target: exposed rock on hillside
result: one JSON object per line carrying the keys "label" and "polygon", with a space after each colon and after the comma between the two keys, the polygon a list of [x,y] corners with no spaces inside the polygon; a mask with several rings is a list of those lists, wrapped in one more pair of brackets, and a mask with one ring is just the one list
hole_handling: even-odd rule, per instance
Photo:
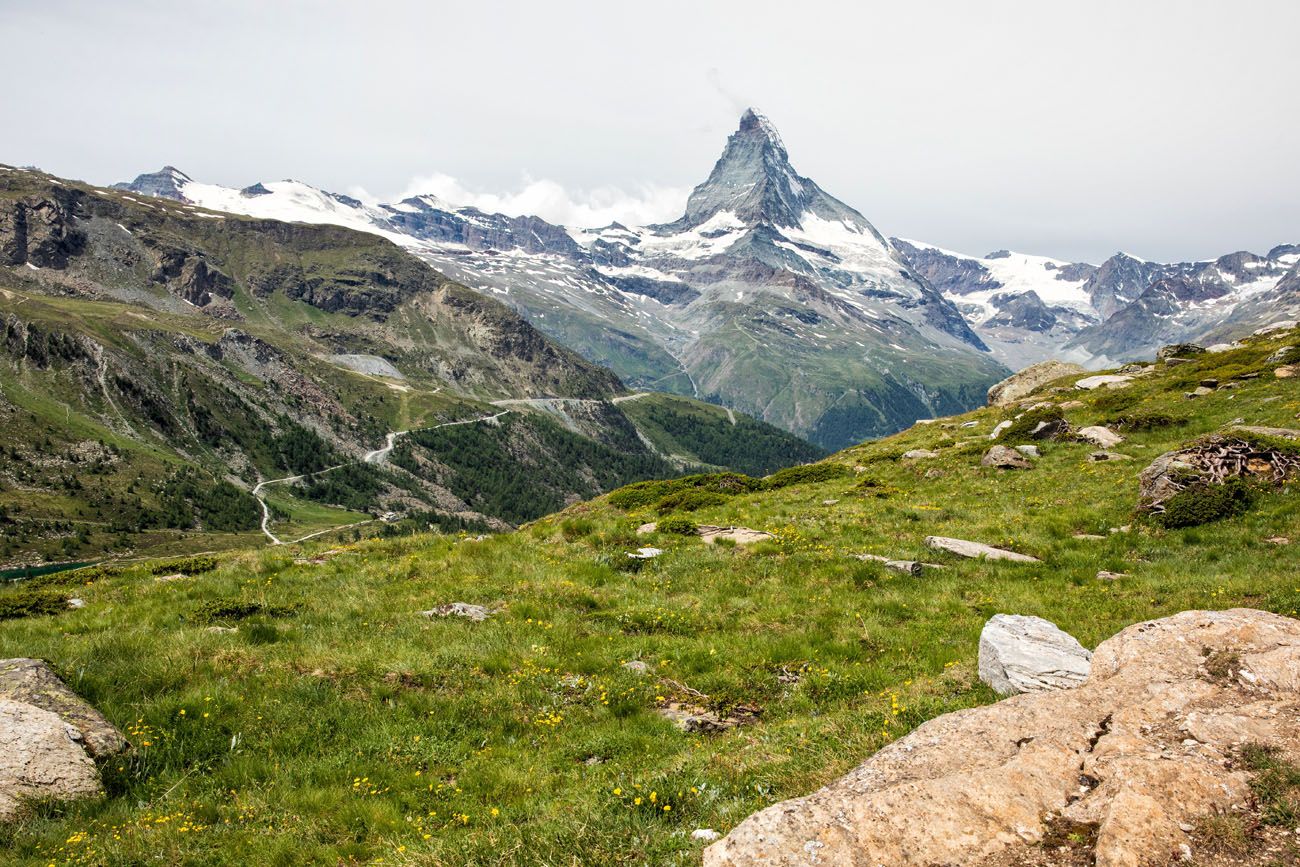
{"label": "exposed rock on hillside", "polygon": [[42,660],[20,658],[0,660],[0,822],[17,818],[27,800],[70,800],[100,796],[104,791],[94,761],[119,753],[130,747],[123,735],[100,713],[69,689]]}
{"label": "exposed rock on hillside", "polygon": [[778,804],[756,813],[705,852],[705,866],[843,864],[938,865],[1026,862],[1029,851],[1038,849],[1054,820],[1094,828],[1096,867],[1132,867],[1170,863],[1192,849],[1186,828],[1214,813],[1244,810],[1251,799],[1249,774],[1231,760],[1244,743],[1254,742],[1293,752],[1300,748],[1300,720],[1292,709],[1300,696],[1300,621],[1246,608],[1219,612],[1192,611],[1132,626],[1098,646],[1087,683],[1075,689],[1016,696],[989,706],[954,712],[935,719],[877,753],[846,777],[809,796]]}
{"label": "exposed rock on hillside", "polygon": [[980,678],[1002,696],[1074,687],[1084,682],[1088,677],[1091,655],[1075,638],[1045,619],[1023,615],[996,614],[986,624],[980,636],[978,669]]}
{"label": "exposed rock on hillside", "polygon": [[1046,384],[1066,376],[1086,373],[1086,369],[1077,364],[1052,360],[1048,360],[1025,368],[991,387],[988,392],[988,406],[1006,406],[1028,396]]}
{"label": "exposed rock on hillside", "polygon": [[29,704],[55,714],[78,731],[92,757],[103,759],[123,751],[130,746],[122,733],[97,710],[65,685],[44,660],[16,658],[0,661],[0,698]]}

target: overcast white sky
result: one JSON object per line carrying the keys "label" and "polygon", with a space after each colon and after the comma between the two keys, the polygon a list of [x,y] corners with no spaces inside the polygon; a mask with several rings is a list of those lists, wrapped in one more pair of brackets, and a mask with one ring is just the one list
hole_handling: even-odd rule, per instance
{"label": "overcast white sky", "polygon": [[1198,258],[1300,240],[1300,1],[1224,0],[837,2],[480,2],[86,0],[0,0],[0,28],[9,75],[0,127],[0,162],[37,165],[58,174],[106,184],[171,162],[200,180],[236,186],[291,177],[337,191],[365,190],[384,199],[423,188],[482,204],[576,222],[667,219],[679,214],[689,188],[705,178],[745,105],[755,104],[779,126],[796,169],[865,214],[882,231],[977,254],[1001,247],[1097,262],[1119,248],[1156,260]]}

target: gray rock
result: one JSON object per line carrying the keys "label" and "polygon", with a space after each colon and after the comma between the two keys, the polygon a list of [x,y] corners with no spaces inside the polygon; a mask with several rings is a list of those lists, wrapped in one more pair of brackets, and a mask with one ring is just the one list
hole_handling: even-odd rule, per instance
{"label": "gray rock", "polygon": [[655,558],[665,553],[662,549],[651,547],[638,548],[636,552],[627,552],[628,558],[646,560]]}
{"label": "gray rock", "polygon": [[648,664],[640,660],[630,660],[623,663],[621,667],[635,674],[642,675],[649,673],[650,667]]}
{"label": "gray rock", "polygon": [[1128,455],[1107,450],[1100,450],[1090,453],[1088,458],[1089,462],[1100,462],[1123,461],[1133,459]]}
{"label": "gray rock", "polygon": [[43,660],[24,658],[0,659],[0,698],[25,703],[55,714],[77,730],[91,756],[102,759],[122,752],[130,746],[124,735],[95,708],[66,686]]}
{"label": "gray rock", "polygon": [[1036,390],[1053,381],[1074,374],[1085,373],[1086,369],[1077,364],[1052,360],[1048,360],[1025,368],[991,387],[988,392],[988,406],[1004,406],[1028,396]]}
{"label": "gray rock", "polygon": [[1097,572],[1096,577],[1099,580],[1111,582],[1123,578],[1128,577],[1127,573],[1110,572],[1110,571],[1101,570]]}
{"label": "gray rock", "polygon": [[1042,562],[1038,558],[994,547],[986,544],[948,537],[927,536],[924,543],[932,549],[945,551],[959,556],[976,559],[1003,560],[1018,562]]}
{"label": "gray rock", "polygon": [[1004,469],[1028,469],[1033,465],[1018,451],[1007,446],[995,445],[988,450],[981,460],[981,465],[985,467]]}
{"label": "gray rock", "polygon": [[1008,428],[1012,426],[1012,421],[1006,420],[998,423],[989,435],[989,439],[997,439]]}
{"label": "gray rock", "polygon": [[987,622],[980,636],[978,670],[980,679],[1002,696],[1021,693],[1070,688],[1081,684],[1088,679],[1092,654],[1075,639],[1047,620],[1030,616],[997,614]]}
{"label": "gray rock", "polygon": [[1104,448],[1108,448],[1124,442],[1124,437],[1103,426],[1091,426],[1080,429],[1076,435],[1081,439],[1095,444]]}
{"label": "gray rock", "polygon": [[1016,446],[1016,450],[1027,457],[1034,458],[1036,459],[1042,457],[1038,446],[1030,444],[1025,444]]}
{"label": "gray rock", "polygon": [[1094,375],[1078,380],[1075,384],[1075,388],[1085,390],[1093,390],[1104,386],[1109,388],[1124,387],[1131,383],[1133,377],[1122,375]]}
{"label": "gray rock", "polygon": [[1185,398],[1192,399],[1206,396],[1213,393],[1214,389],[1203,386],[1199,386],[1191,392],[1185,393]]}
{"label": "gray rock", "polygon": [[1165,345],[1157,351],[1157,361],[1169,361],[1172,357],[1185,360],[1192,356],[1204,354],[1206,349],[1196,344],[1188,343]]}
{"label": "gray rock", "polygon": [[96,767],[84,748],[81,733],[52,712],[24,702],[0,698],[0,821],[10,821],[18,817],[25,801],[36,799],[71,800],[96,797],[104,793]]}
{"label": "gray rock", "polygon": [[914,449],[906,452],[902,455],[902,458],[910,460],[938,458],[938,452],[924,449]]}
{"label": "gray rock", "polygon": [[483,606],[458,602],[439,605],[433,609],[421,612],[422,616],[431,617],[435,616],[440,617],[457,616],[466,618],[474,622],[483,622],[493,613]]}

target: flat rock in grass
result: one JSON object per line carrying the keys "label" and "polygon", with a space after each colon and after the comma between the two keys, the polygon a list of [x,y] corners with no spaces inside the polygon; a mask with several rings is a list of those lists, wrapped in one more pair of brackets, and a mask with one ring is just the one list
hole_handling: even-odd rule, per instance
{"label": "flat rock in grass", "polygon": [[855,558],[865,561],[880,562],[887,568],[908,575],[918,576],[928,569],[942,569],[941,565],[908,560],[895,559],[873,554],[856,554]]}
{"label": "flat rock in grass", "polygon": [[156,577],[154,581],[161,583],[169,583],[188,580],[190,576],[185,575],[182,573],[173,573]]}
{"label": "flat rock in grass", "polygon": [[984,455],[981,460],[981,466],[989,468],[1006,469],[1028,469],[1033,466],[1027,458],[1015,449],[1000,445],[993,445]]}
{"label": "flat rock in grass", "polygon": [[1071,410],[1085,407],[1086,405],[1083,401],[1075,400],[1069,400],[1061,403],[1058,407],[1062,410]]}
{"label": "flat rock in grass", "polygon": [[1105,448],[1111,447],[1124,442],[1124,437],[1103,426],[1089,426],[1078,430],[1076,435],[1083,440]]}
{"label": "flat rock in grass", "polygon": [[0,659],[0,698],[26,703],[55,714],[78,731],[89,753],[96,758],[106,758],[123,752],[130,746],[123,734],[94,707],[65,685],[44,660],[25,658]]}
{"label": "flat rock in grass", "polygon": [[1038,446],[1030,444],[1017,445],[1015,450],[1028,457],[1036,459],[1042,457]]}
{"label": "flat rock in grass", "polygon": [[692,840],[707,842],[714,842],[722,836],[719,832],[713,829],[702,828],[704,829],[696,829],[692,831],[690,836]]}
{"label": "flat rock in grass", "polygon": [[657,530],[658,522],[651,522],[640,525],[635,531],[638,536],[654,534]]}
{"label": "flat rock in grass", "polygon": [[975,559],[1002,560],[1016,562],[1043,562],[1037,558],[982,543],[941,536],[927,536],[924,543],[932,549],[945,551],[960,556]]}
{"label": "flat rock in grass", "polygon": [[1106,539],[1107,537],[1099,534],[1077,533],[1072,537],[1081,540],[1088,540],[1093,541]]}
{"label": "flat rock in grass", "polygon": [[1184,393],[1186,398],[1191,399],[1207,396],[1214,393],[1214,389],[1206,386],[1199,386],[1191,392]]}
{"label": "flat rock in grass", "polygon": [[1005,420],[1000,422],[994,427],[989,436],[989,439],[997,439],[1007,428],[1011,427],[1013,423],[1009,420]]}
{"label": "flat rock in grass", "polygon": [[630,660],[622,663],[621,667],[635,674],[642,675],[649,673],[650,669],[649,665],[643,661],[639,660]]}
{"label": "flat rock in grass", "polygon": [[1131,456],[1124,454],[1107,450],[1098,450],[1090,453],[1088,458],[1089,462],[1104,462],[1123,461],[1132,460]]}
{"label": "flat rock in grass", "polygon": [[980,679],[1002,696],[1074,687],[1086,681],[1090,670],[1091,653],[1074,638],[1049,621],[1038,617],[997,613],[984,625],[979,642],[978,671]]}
{"label": "flat rock in grass", "polygon": [[1300,370],[1297,366],[1291,365],[1286,365],[1278,367],[1274,371],[1275,378],[1294,378]]}
{"label": "flat rock in grass", "polygon": [[902,458],[910,460],[927,459],[931,459],[939,457],[938,453],[931,450],[923,449],[913,449],[903,453]]}
{"label": "flat rock in grass", "polygon": [[634,559],[639,559],[644,560],[656,558],[664,553],[662,549],[651,547],[638,548],[636,552],[628,552],[627,557]]}
{"label": "flat rock in grass", "polygon": [[682,731],[688,733],[713,733],[720,732],[756,721],[761,711],[757,708],[738,704],[728,715],[723,716],[711,710],[683,702],[671,701],[658,707],[655,712],[672,722]]}
{"label": "flat rock in grass", "polygon": [[475,622],[483,622],[493,613],[483,606],[459,602],[454,602],[441,605],[420,613],[426,617],[445,617],[454,616],[463,617]]}
{"label": "flat rock in grass", "polygon": [[1112,388],[1125,387],[1129,385],[1133,378],[1132,376],[1112,374],[1102,374],[1082,378],[1075,383],[1075,388],[1085,390],[1092,390],[1103,387]]}
{"label": "flat rock in grass", "polygon": [[10,821],[19,817],[25,802],[33,800],[65,801],[98,797],[104,793],[96,765],[87,752],[80,731],[53,712],[22,701],[0,698],[0,821]]}
{"label": "flat rock in grass", "polygon": [[1102,570],[1097,572],[1096,577],[1099,580],[1112,582],[1129,576],[1125,573],[1112,572],[1110,571]]}
{"label": "flat rock in grass", "polygon": [[[1076,688],[1031,693],[939,716],[876,752],[842,778],[809,795],[771,805],[750,816],[704,852],[703,867],[808,867],[813,864],[906,867],[1095,863],[1096,867],[1127,867],[1172,863],[1170,855],[1195,842],[1187,835],[1205,816],[1228,815],[1251,801],[1251,774],[1235,760],[1243,742],[1276,744],[1291,755],[1300,745],[1294,706],[1300,699],[1300,621],[1260,611],[1238,610],[1189,612],[1132,625],[1096,648],[1087,681]],[[1054,848],[1045,847],[1057,821],[1093,827],[1086,861],[1054,858]],[[1236,677],[1207,677],[1205,649],[1232,650]]]}
{"label": "flat rock in grass", "polygon": [[1291,544],[1291,540],[1287,537],[1279,536],[1275,536],[1264,539],[1265,542],[1272,544],[1282,546]]}
{"label": "flat rock in grass", "polygon": [[724,527],[708,525],[702,525],[697,528],[698,534],[706,544],[713,544],[720,539],[728,539],[739,545],[751,544],[772,539],[772,534],[743,527]]}

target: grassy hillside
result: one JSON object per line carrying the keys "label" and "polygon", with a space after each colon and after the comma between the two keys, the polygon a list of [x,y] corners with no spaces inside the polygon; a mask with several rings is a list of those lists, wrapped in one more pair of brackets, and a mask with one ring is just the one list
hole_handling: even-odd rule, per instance
{"label": "grassy hillside", "polygon": [[[997,611],[1044,616],[1091,646],[1130,623],[1187,609],[1244,605],[1294,616],[1300,607],[1300,545],[1294,487],[1262,493],[1246,514],[1173,531],[1134,519],[1138,471],[1158,454],[1232,423],[1294,427],[1300,401],[1295,379],[1275,379],[1266,357],[1300,337],[1293,333],[1155,372],[1123,390],[1050,395],[1085,403],[1064,413],[1074,427],[1127,418],[1125,461],[1089,463],[1090,444],[1048,441],[1030,470],[996,471],[978,465],[993,426],[1021,410],[984,409],[850,449],[819,463],[756,482],[730,478],[645,486],[586,503],[486,541],[420,535],[339,547],[275,548],[219,556],[213,569],[163,583],[153,576],[188,568],[174,563],[69,573],[0,592],[0,610],[56,610],[0,622],[0,656],[42,656],[129,734],[137,751],[104,769],[111,796],[101,803],[39,809],[2,839],[11,863],[692,864],[699,858],[692,828],[728,829],[754,810],[829,782],[887,742],[937,714],[994,700],[975,675],[978,630]],[[772,532],[771,540],[740,548],[667,533],[638,537],[635,528],[665,512],[682,522],[741,525]],[[1041,565],[958,560],[923,547],[929,533],[1004,545],[1042,558]],[[715,734],[682,733],[658,712],[674,701],[735,715],[747,724]],[[495,612],[483,623],[418,613],[455,600],[485,605]],[[852,556],[863,552],[942,564],[915,577]],[[1205,377],[1240,383],[1194,400],[1183,395]],[[665,550],[656,560],[633,561],[625,553],[647,543]],[[86,601],[85,608],[62,611],[56,599],[72,593]],[[928,461],[900,457],[918,447],[939,452]],[[689,487],[715,496],[669,498]],[[1096,579],[1098,570],[1125,573],[1115,582]]]}

